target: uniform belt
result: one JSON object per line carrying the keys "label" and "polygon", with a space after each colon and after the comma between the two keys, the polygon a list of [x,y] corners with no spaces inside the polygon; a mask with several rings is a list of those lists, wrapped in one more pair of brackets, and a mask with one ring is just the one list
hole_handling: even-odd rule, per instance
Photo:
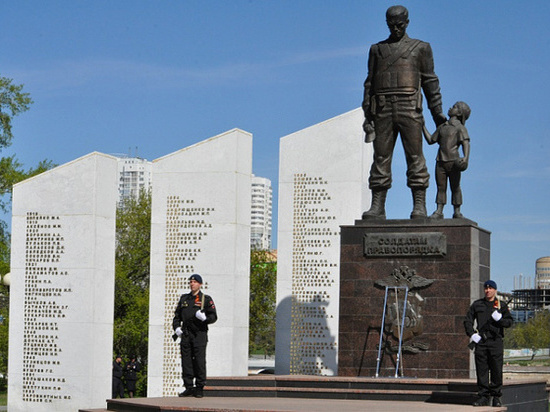
{"label": "uniform belt", "polygon": [[416,96],[413,94],[414,95],[404,94],[390,94],[386,95],[381,95],[379,96],[384,96],[385,100],[394,103],[400,101],[412,101],[416,100]]}

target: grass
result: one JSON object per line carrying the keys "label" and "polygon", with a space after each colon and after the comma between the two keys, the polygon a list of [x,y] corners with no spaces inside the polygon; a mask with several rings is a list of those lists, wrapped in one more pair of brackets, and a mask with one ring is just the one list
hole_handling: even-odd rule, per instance
{"label": "grass", "polygon": [[528,360],[522,359],[524,360],[506,360],[505,362],[506,364],[524,366],[550,366],[550,359],[540,359]]}
{"label": "grass", "polygon": [[2,391],[4,392],[0,392],[0,406],[6,406],[7,404],[7,391]]}

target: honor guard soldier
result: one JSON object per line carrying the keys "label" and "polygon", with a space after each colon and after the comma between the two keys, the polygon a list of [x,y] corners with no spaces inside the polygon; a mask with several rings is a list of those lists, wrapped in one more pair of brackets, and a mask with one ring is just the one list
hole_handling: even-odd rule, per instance
{"label": "honor guard soldier", "polygon": [[[503,340],[504,334],[503,329],[511,326],[513,322],[510,312],[506,303],[500,301],[497,297],[497,285],[493,280],[489,280],[484,283],[484,298],[474,301],[470,307],[464,322],[466,334],[470,337],[470,346],[474,346],[477,381],[479,399],[472,405],[477,406],[490,406],[490,399],[492,395],[492,406],[497,407],[503,406],[500,399],[502,395],[501,391],[503,380]],[[477,331],[474,327],[474,320],[477,324]]]}
{"label": "honor guard soldier", "polygon": [[216,322],[217,318],[216,308],[211,297],[200,291],[203,281],[201,275],[193,274],[189,279],[190,292],[181,296],[176,308],[173,321],[174,339],[180,338],[180,342],[182,369],[182,376],[185,390],[177,396],[183,397],[192,395],[198,398],[203,397],[203,391],[206,381],[206,353],[208,325]]}

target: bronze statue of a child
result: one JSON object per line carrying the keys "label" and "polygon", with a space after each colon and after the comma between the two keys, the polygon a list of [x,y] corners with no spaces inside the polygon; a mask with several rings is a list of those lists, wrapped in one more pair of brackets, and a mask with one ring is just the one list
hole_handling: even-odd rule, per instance
{"label": "bronze statue of a child", "polygon": [[[432,219],[440,219],[444,218],[443,209],[446,203],[447,179],[449,182],[452,195],[451,203],[454,207],[454,211],[453,218],[463,218],[460,208],[463,200],[460,185],[461,172],[467,170],[470,150],[470,139],[465,124],[470,115],[471,111],[469,107],[466,103],[459,101],[452,106],[448,112],[449,120],[444,123],[437,128],[433,135],[430,135],[426,128],[423,129],[425,138],[429,145],[437,142],[439,146],[437,157],[435,175],[437,187],[437,194],[436,198],[437,210],[429,217]],[[460,157],[459,150],[462,146],[463,157]]]}

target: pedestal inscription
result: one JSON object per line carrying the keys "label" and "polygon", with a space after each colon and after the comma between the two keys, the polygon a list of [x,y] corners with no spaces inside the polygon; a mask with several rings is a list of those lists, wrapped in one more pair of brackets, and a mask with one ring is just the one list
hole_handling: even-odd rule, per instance
{"label": "pedestal inscription", "polygon": [[365,233],[364,238],[364,252],[365,256],[370,257],[415,256],[444,256],[446,253],[446,239],[444,235],[440,233]]}

